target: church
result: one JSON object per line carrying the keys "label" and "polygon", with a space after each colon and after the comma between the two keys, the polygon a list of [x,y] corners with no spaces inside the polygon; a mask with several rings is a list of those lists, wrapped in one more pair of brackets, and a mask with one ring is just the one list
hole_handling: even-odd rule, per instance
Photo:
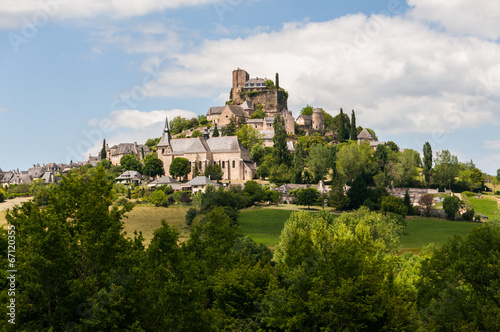
{"label": "church", "polygon": [[180,157],[188,159],[190,163],[191,171],[186,178],[190,181],[193,177],[193,172],[195,167],[195,163],[198,163],[198,169],[203,173],[207,166],[217,164],[221,167],[223,174],[222,180],[229,181],[245,181],[252,180],[255,175],[256,167],[254,163],[250,158],[250,152],[244,148],[239,140],[236,136],[218,137],[208,137],[208,136],[193,138],[184,138],[172,139],[167,118],[162,138],[157,147],[158,158],[162,160],[164,165],[165,175],[170,176],[169,169],[174,158]]}

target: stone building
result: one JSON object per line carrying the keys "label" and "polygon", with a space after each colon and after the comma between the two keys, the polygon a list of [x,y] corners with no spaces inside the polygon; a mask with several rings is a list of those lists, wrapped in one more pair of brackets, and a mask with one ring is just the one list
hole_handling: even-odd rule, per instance
{"label": "stone building", "polygon": [[123,156],[128,155],[135,155],[141,160],[143,159],[143,155],[147,155],[149,152],[149,147],[145,145],[140,145],[136,142],[132,143],[122,143],[118,144],[106,149],[107,159],[111,161],[112,165],[120,165],[120,160]]}
{"label": "stone building", "polygon": [[365,128],[358,134],[357,139],[357,143],[358,145],[364,142],[369,144],[372,150],[376,150],[377,146],[379,145],[383,145],[386,143],[384,142],[379,142],[376,137],[372,135],[372,133]]}
{"label": "stone building", "polygon": [[250,180],[254,178],[256,168],[253,162],[250,158],[250,152],[243,147],[236,136],[206,138],[206,137],[172,139],[167,119],[162,137],[157,150],[158,156],[163,162],[166,175],[170,175],[169,170],[171,164],[174,158],[179,157],[185,158],[189,160],[191,168],[191,172],[187,176],[188,181],[192,179],[195,163],[199,163],[198,168],[202,174],[208,165],[218,164],[223,172],[223,180],[236,181],[243,181]]}

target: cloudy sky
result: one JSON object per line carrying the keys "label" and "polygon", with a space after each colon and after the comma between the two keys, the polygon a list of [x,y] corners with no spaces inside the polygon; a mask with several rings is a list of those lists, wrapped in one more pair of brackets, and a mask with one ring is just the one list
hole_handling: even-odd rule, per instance
{"label": "cloudy sky", "polygon": [[500,166],[500,62],[500,2],[491,0],[478,1],[468,0],[443,1],[427,0],[288,1],[282,0],[22,0],[12,1],[0,0],[0,167],[4,170],[29,168],[33,163],[66,162],[87,159],[89,153],[97,154],[104,137],[109,143],[134,142],[143,143],[148,137],[160,137],[165,116],[193,116],[206,113],[210,106],[224,105],[231,87],[231,71],[239,67],[248,71],[252,77],[273,77],[277,71],[280,75],[280,85],[289,91],[288,107],[297,117],[301,108],[309,104],[336,115],[341,107],[347,112],[356,111],[358,125],[374,129],[381,141],[393,140],[401,147],[421,150],[425,141],[429,141],[434,151],[448,149],[462,161],[473,160],[481,170],[493,175]]}

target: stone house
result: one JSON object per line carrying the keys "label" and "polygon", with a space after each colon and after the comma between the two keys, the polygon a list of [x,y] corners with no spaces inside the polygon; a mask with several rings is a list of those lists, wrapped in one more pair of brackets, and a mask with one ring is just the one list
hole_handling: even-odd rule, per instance
{"label": "stone house", "polygon": [[140,184],[142,180],[142,176],[139,172],[135,171],[125,171],[127,172],[123,172],[120,176],[115,179],[118,183],[127,184]]}
{"label": "stone house", "polygon": [[149,147],[145,145],[140,145],[135,142],[133,143],[122,143],[118,144],[106,149],[107,155],[107,159],[111,161],[112,165],[120,165],[120,160],[123,156],[128,155],[136,155],[141,161],[143,158],[143,154],[146,155],[149,153]]}
{"label": "stone house", "polygon": [[212,185],[216,188],[221,187],[221,185],[215,182],[204,176],[198,176],[196,177],[190,181],[182,185],[182,189],[191,191],[195,193],[200,191],[204,193],[208,185]]}
{"label": "stone house", "polygon": [[369,144],[372,150],[376,150],[378,145],[383,145],[386,143],[384,142],[380,142],[365,128],[358,134],[357,139],[357,143],[358,145],[364,142],[365,143]]}
{"label": "stone house", "polygon": [[165,174],[170,176],[169,169],[174,158],[179,157],[185,158],[189,160],[191,168],[191,172],[187,175],[188,180],[192,179],[195,163],[198,163],[198,169],[202,174],[207,166],[217,164],[220,166],[223,172],[223,180],[234,181],[241,181],[250,180],[254,178],[256,168],[253,162],[250,158],[250,152],[241,145],[241,143],[236,136],[205,138],[207,137],[188,138],[172,139],[171,136],[167,118],[162,138],[158,146],[158,158],[162,160],[164,165]]}

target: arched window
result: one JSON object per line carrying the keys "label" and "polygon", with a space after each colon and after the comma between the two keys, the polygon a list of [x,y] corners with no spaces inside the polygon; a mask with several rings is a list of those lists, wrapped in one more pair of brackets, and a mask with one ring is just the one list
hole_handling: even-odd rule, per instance
{"label": "arched window", "polygon": [[225,167],[225,163],[226,162],[222,161],[222,166],[223,170]]}

